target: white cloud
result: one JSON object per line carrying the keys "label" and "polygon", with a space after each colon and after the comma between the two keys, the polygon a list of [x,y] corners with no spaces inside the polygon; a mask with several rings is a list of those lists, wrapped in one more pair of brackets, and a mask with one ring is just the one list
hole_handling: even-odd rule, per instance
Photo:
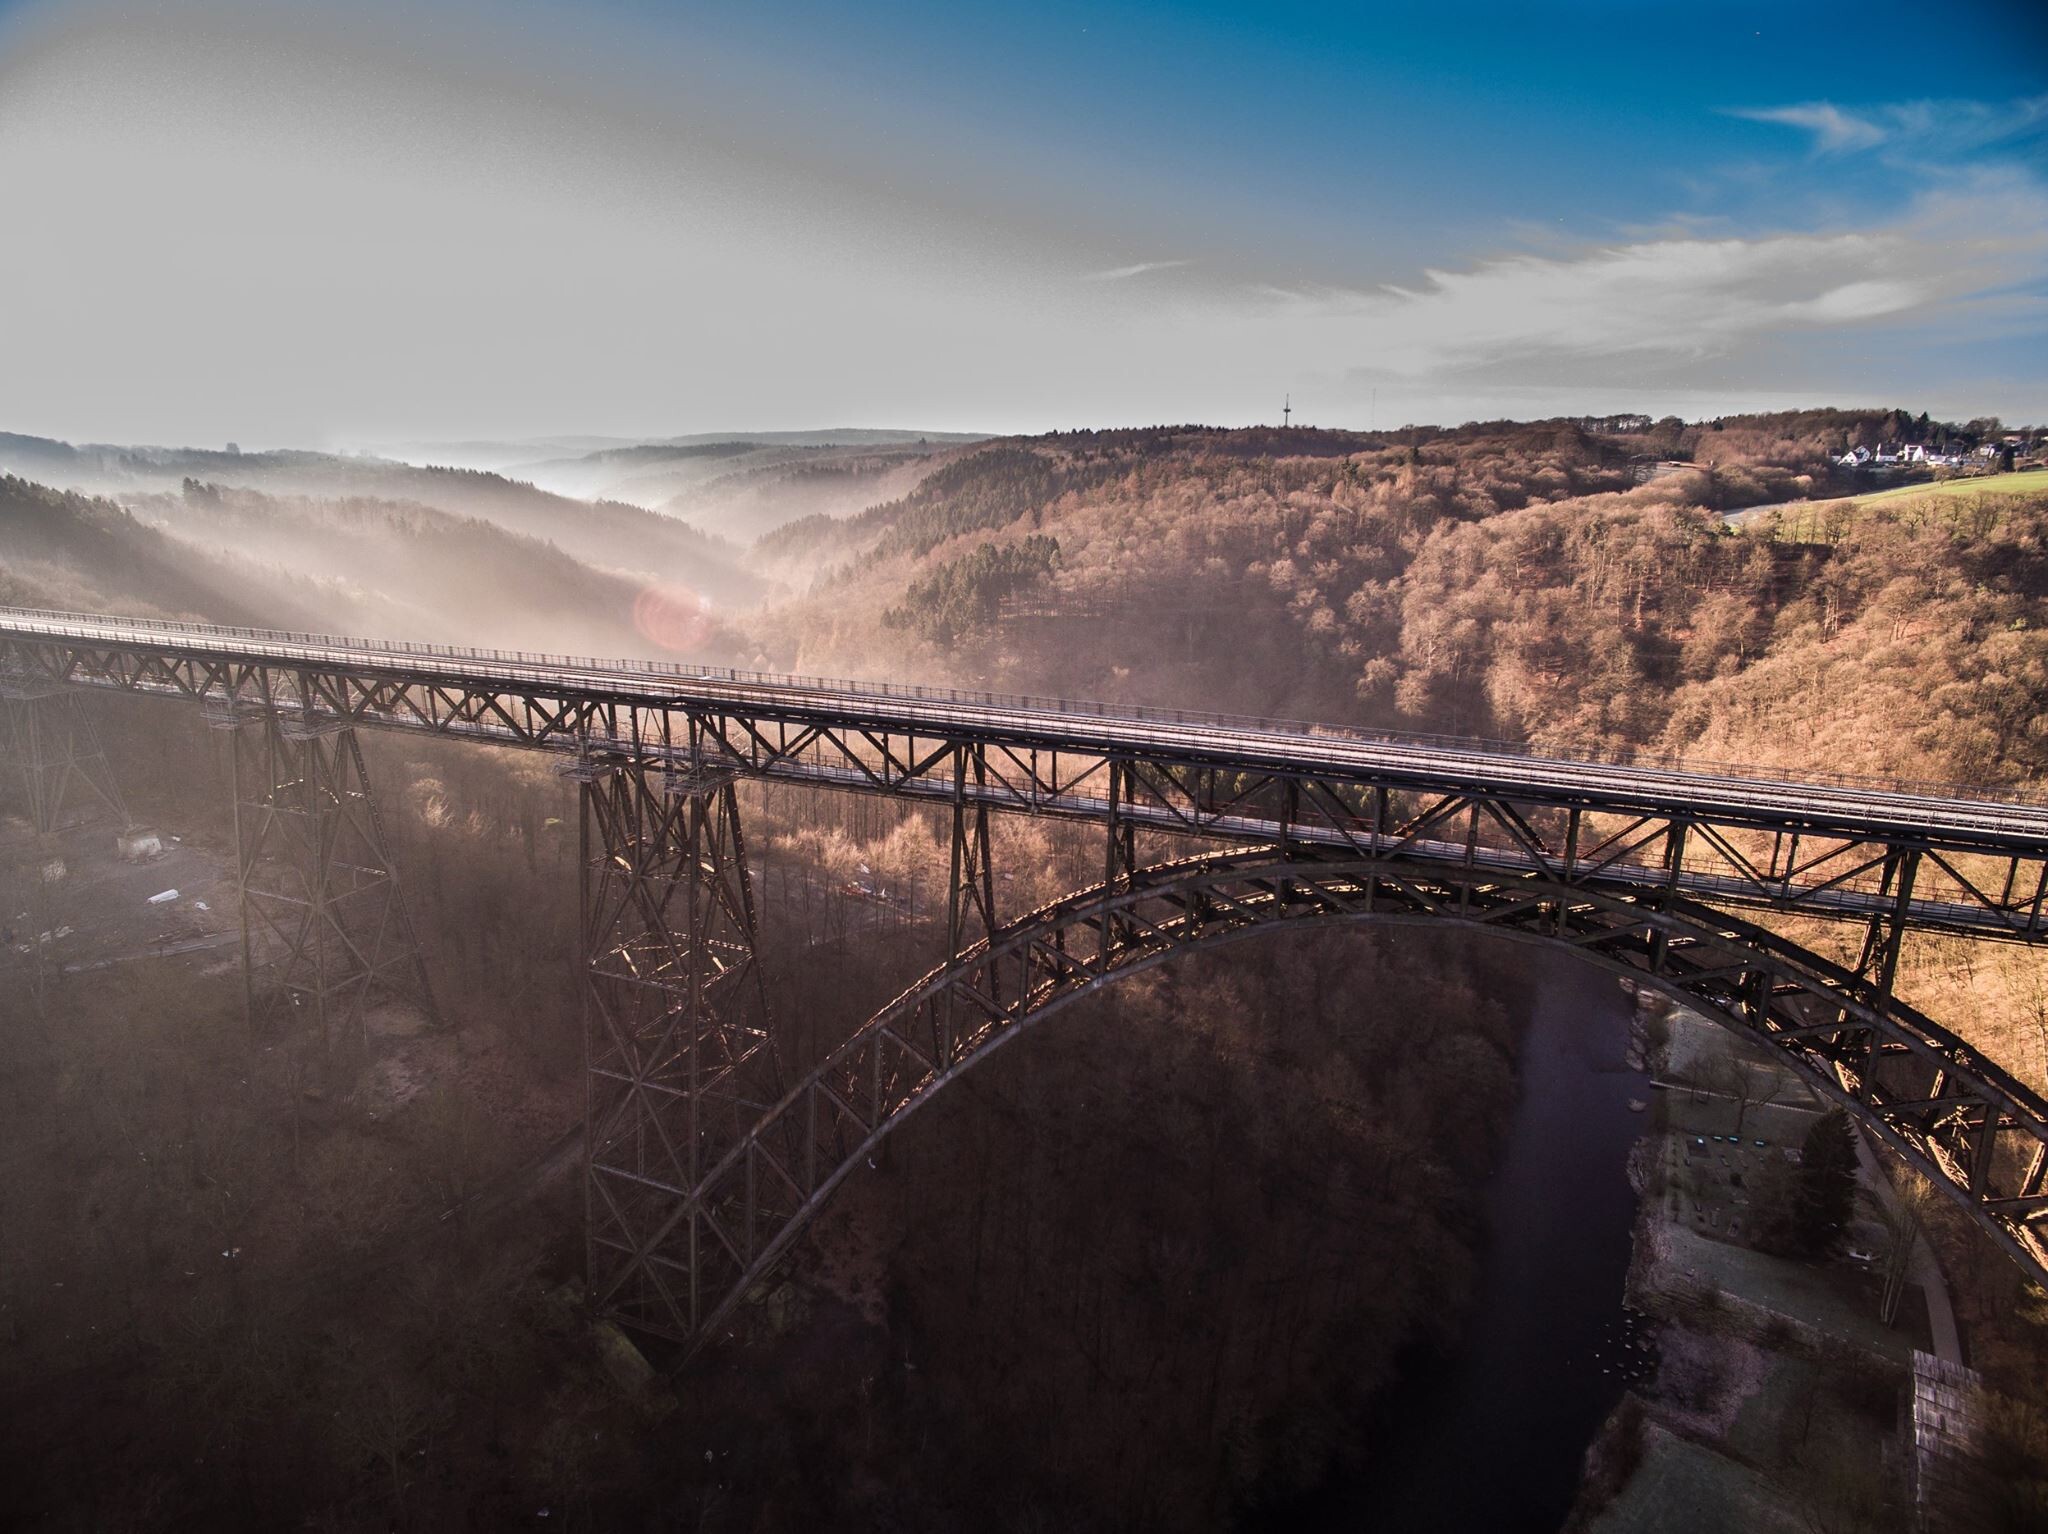
{"label": "white cloud", "polygon": [[1815,148],[1821,152],[1841,152],[1876,147],[1890,136],[1885,129],[1866,119],[1847,113],[1828,102],[1814,102],[1767,109],[1735,109],[1730,115],[1753,121],[1788,126],[1811,132],[1815,139]]}
{"label": "white cloud", "polygon": [[1955,325],[1991,306],[2006,329],[2038,317],[2039,302],[2013,291],[2048,277],[2048,195],[2032,178],[1983,174],[1959,191],[1925,198],[1905,220],[1873,229],[1718,238],[1677,235],[1592,248],[1565,256],[1518,253],[1457,270],[1429,270],[1419,284],[1368,290],[1325,289],[1253,296],[1248,305],[1306,347],[1320,334],[1319,352],[1342,346],[1356,365],[1407,376],[1509,374],[1570,367],[1598,358],[1685,363],[1739,355],[1801,333],[1942,321]]}
{"label": "white cloud", "polygon": [[1142,262],[1085,274],[1083,280],[1102,282],[1123,280],[1153,272],[1183,267],[1191,264],[1190,259],[1177,259]]}
{"label": "white cloud", "polygon": [[[2036,171],[1942,158],[1955,144],[2005,144],[2048,125],[2048,101],[1759,106],[1747,114],[1830,150],[1791,174],[1759,163],[1720,217],[1647,219],[1593,244],[1567,222],[1500,231],[1492,260],[1445,254],[1397,288],[1372,285],[1435,238],[1411,205],[1389,205],[1385,245],[1346,232],[1250,243],[1227,200],[1167,219],[1080,197],[1050,159],[1040,180],[993,173],[979,140],[958,147],[963,174],[914,174],[885,127],[777,104],[809,97],[736,86],[623,91],[594,56],[560,73],[509,44],[449,68],[437,42],[400,67],[391,38],[326,42],[292,25],[199,28],[159,18],[139,0],[101,0],[150,24],[52,27],[36,47],[0,51],[0,182],[15,220],[58,235],[0,242],[0,291],[40,295],[8,315],[0,426],[98,440],[320,441],[331,433],[370,437],[753,429],[849,419],[991,430],[1119,421],[1270,418],[1290,389],[1334,422],[1348,373],[1361,371],[1352,420],[1379,419],[1459,418],[1473,401],[1518,399],[1609,408],[1712,394],[1714,411],[1788,389],[1788,360],[1821,391],[1911,383],[1944,356],[1968,396],[1966,343],[2038,323],[2048,271],[2048,196]],[[2020,369],[2018,386],[1987,379],[1964,413],[2034,414],[2048,375],[2002,346],[1984,364]],[[1850,191],[1899,200],[1930,187],[1912,211],[1814,227],[1816,199],[1851,208]],[[258,187],[262,195],[194,203],[195,185]],[[1345,286],[1303,287],[1303,270],[1349,272]],[[1885,163],[1866,178],[1839,174],[1856,153]]]}
{"label": "white cloud", "polygon": [[2048,94],[2005,102],[1962,100],[1929,100],[1886,104],[1849,111],[1823,100],[1775,107],[1730,109],[1728,115],[1751,121],[1795,128],[1811,134],[1816,154],[1847,154],[1886,146],[1930,155],[1953,155],[1986,148],[2048,127]]}

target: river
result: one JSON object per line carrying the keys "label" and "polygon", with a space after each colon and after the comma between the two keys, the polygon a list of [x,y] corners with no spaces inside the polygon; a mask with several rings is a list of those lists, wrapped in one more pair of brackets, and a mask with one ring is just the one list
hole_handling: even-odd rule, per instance
{"label": "river", "polygon": [[1364,1462],[1278,1515],[1257,1517],[1255,1528],[1329,1534],[1346,1531],[1556,1534],[1574,1499],[1585,1450],[1631,1377],[1646,1366],[1623,1298],[1637,1199],[1626,1178],[1627,1157],[1646,1117],[1628,1104],[1650,1098],[1647,1077],[1626,1063],[1634,1002],[1611,975],[1560,953],[1531,952],[1538,993],[1519,1060],[1520,1096],[1485,1203],[1486,1244],[1476,1305],[1454,1355],[1417,1361],[1371,1429],[1377,1438]]}

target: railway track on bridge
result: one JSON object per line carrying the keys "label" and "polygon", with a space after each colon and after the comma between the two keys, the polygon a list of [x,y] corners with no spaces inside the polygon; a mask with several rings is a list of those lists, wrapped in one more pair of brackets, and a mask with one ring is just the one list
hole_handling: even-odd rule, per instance
{"label": "railway track on bridge", "polygon": [[[0,609],[0,640],[18,650],[0,686],[65,685],[198,698],[254,714],[281,705],[309,720],[438,733],[580,756],[594,751],[657,764],[717,759],[760,778],[948,801],[959,795],[934,744],[989,747],[994,768],[959,791],[991,807],[1131,824],[1239,843],[1289,839],[1342,849],[1443,844],[1397,822],[1371,826],[1366,799],[1315,790],[1338,786],[1629,818],[1625,831],[1579,845],[1538,846],[1500,816],[1481,818],[1474,862],[1651,886],[1663,881],[1705,900],[1858,920],[1889,913],[1898,902],[1883,854],[1903,848],[1932,855],[1905,907],[1909,925],[2039,941],[2048,934],[2048,806],[1834,777],[1812,782],[1695,768],[1582,761],[1336,727],[990,694],[203,625]],[[1673,817],[1701,830],[1674,867],[1644,827]],[[1310,784],[1308,803],[1283,816],[1272,782]],[[1129,789],[1113,801],[1102,765],[1130,763]],[[1730,833],[1769,835],[1768,851],[1730,845]],[[1954,866],[1961,859],[2003,861],[1991,875]]]}

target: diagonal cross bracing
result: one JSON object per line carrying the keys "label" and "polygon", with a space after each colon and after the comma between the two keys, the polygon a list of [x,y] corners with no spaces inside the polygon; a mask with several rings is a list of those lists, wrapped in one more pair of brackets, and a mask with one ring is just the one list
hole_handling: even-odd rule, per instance
{"label": "diagonal cross bracing", "polygon": [[309,1024],[326,1045],[359,1040],[366,1009],[383,996],[405,997],[437,1015],[420,948],[393,865],[354,729],[275,705],[259,711],[222,713],[211,721],[229,731],[234,788],[237,887],[242,927],[246,1010],[253,1031]]}
{"label": "diagonal cross bracing", "polygon": [[85,710],[78,690],[56,680],[21,672],[0,672],[0,745],[18,776],[29,820],[39,834],[48,834],[104,810],[124,826],[130,820],[90,714]]}
{"label": "diagonal cross bracing", "polygon": [[[2048,938],[2048,809],[1907,787],[1759,779],[1726,770],[1544,759],[1497,748],[1302,725],[647,664],[480,651],[209,626],[0,610],[0,671],[85,688],[194,698],[229,708],[310,686],[306,709],[367,727],[414,730],[571,754],[599,748],[651,766],[674,756],[685,739],[744,775],[929,801],[955,800],[959,756],[970,758],[969,802],[1251,844],[1285,840],[1314,847],[1435,856],[1533,873],[1561,863],[1569,879],[1599,890],[1665,882],[1674,894],[1711,903],[1856,921],[1891,912],[1880,886],[1887,857],[1908,846],[1930,854],[1905,925],[2040,943]],[[1479,803],[1485,814],[1468,839],[1445,824],[1453,807]],[[1695,830],[1675,871],[1661,857],[1675,823]],[[1104,766],[1121,762],[1124,783],[1113,793]]]}
{"label": "diagonal cross bracing", "polygon": [[694,1336],[703,1318],[705,1289],[727,1282],[751,1257],[731,1233],[789,1200],[786,1178],[771,1176],[764,1188],[750,1172],[730,1198],[696,1193],[704,1169],[737,1147],[760,1112],[780,1094],[779,1072],[755,950],[756,915],[732,771],[588,759],[580,772],[587,1137],[585,1168],[589,1282],[599,1307],[629,1323],[672,1338]]}

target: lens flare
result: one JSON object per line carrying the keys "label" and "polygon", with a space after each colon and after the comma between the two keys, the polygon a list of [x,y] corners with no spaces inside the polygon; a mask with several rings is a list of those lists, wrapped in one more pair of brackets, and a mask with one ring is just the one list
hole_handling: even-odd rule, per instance
{"label": "lens flare", "polygon": [[636,595],[633,611],[634,626],[640,636],[656,647],[671,652],[682,652],[698,647],[708,639],[713,627],[713,620],[704,601],[697,593],[681,586],[649,586]]}

